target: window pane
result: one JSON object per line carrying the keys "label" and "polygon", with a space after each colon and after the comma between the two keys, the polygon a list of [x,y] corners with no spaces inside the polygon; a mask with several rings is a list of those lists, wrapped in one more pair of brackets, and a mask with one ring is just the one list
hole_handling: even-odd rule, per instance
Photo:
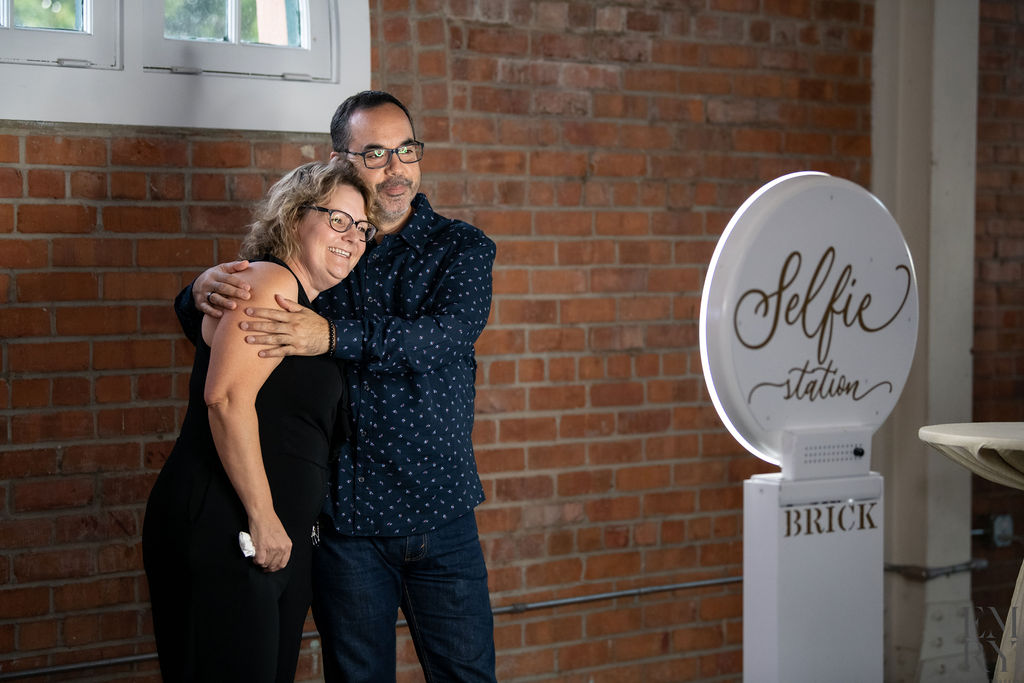
{"label": "window pane", "polygon": [[227,20],[228,0],[165,0],[164,14],[165,18],[164,29],[164,37],[169,39],[226,41],[229,37]]}
{"label": "window pane", "polygon": [[302,4],[300,0],[241,0],[240,7],[241,43],[274,45],[292,47],[301,47]]}
{"label": "window pane", "polygon": [[83,31],[83,8],[84,0],[13,0],[12,10],[13,26],[20,28],[37,28],[76,31]]}

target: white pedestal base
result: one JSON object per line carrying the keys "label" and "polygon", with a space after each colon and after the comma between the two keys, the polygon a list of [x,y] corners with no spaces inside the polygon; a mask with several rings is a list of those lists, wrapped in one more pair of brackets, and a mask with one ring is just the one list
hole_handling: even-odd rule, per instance
{"label": "white pedestal base", "polygon": [[784,481],[780,474],[757,475],[744,482],[744,636],[743,647],[744,681],[751,683],[870,683],[883,680],[883,478],[875,472],[866,475],[813,480]]}

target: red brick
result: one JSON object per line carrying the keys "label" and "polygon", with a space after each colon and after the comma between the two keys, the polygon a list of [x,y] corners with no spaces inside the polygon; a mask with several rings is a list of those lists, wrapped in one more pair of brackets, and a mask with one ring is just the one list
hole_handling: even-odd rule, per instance
{"label": "red brick", "polygon": [[110,196],[114,199],[127,199],[142,200],[147,198],[147,190],[148,184],[146,172],[114,172],[109,175],[110,183]]}
{"label": "red brick", "polygon": [[14,231],[14,207],[9,204],[0,204],[0,233],[9,233]]}
{"label": "red brick", "polygon": [[706,543],[699,546],[700,562],[701,566],[710,567],[732,564],[738,564],[742,562],[742,542],[736,541],[721,543]]}
{"label": "red brick", "polygon": [[22,619],[28,617],[39,616],[47,614],[50,608],[50,590],[46,587],[31,587],[27,588],[0,588],[0,619]]}
{"label": "red brick", "polygon": [[20,161],[20,138],[15,135],[0,135],[0,162],[5,163],[16,163]]}
{"label": "red brick", "polygon": [[724,637],[720,626],[698,626],[679,629],[672,632],[672,638],[673,650],[683,652],[689,652],[712,649],[721,646]]}
{"label": "red brick", "polygon": [[184,168],[188,166],[188,154],[187,143],[181,140],[154,138],[120,138],[114,140],[111,145],[111,159],[113,164],[125,166],[138,166],[171,167]]}
{"label": "red brick", "polygon": [[192,198],[199,201],[224,201],[227,197],[227,188],[226,177],[222,174],[195,174],[192,176],[191,193]]}
{"label": "red brick", "polygon": [[86,233],[93,230],[97,222],[97,215],[96,208],[91,206],[71,205],[50,203],[46,204],[24,204],[18,207],[17,216],[17,227],[20,232],[29,233]]}
{"label": "red brick", "polygon": [[253,164],[256,168],[279,171],[286,171],[308,162],[318,160],[326,160],[329,156],[329,145],[319,142],[310,142],[298,141],[294,143],[288,142],[257,142],[253,144]]}
{"label": "red brick", "polygon": [[173,407],[139,407],[132,408],[101,410],[98,415],[98,435],[104,437],[116,437],[128,435],[151,434],[157,433],[162,434],[170,433],[178,430]]}
{"label": "red brick", "polygon": [[644,389],[642,383],[630,382],[626,383],[600,384],[591,386],[590,394],[591,404],[596,407],[607,406],[641,405],[643,401]]}
{"label": "red brick", "polygon": [[91,398],[91,384],[89,378],[79,377],[57,377],[52,380],[52,403],[54,407],[69,406],[86,406],[90,404]]}
{"label": "red brick", "polygon": [[14,556],[14,573],[19,582],[25,583],[58,579],[67,579],[90,575],[94,571],[95,559],[92,551],[87,549],[79,549],[64,548],[49,552],[27,553]]}
{"label": "red brick", "polygon": [[201,206],[190,206],[188,211],[186,232],[197,232],[201,233],[220,232],[243,234],[251,218],[251,213],[248,207],[230,206],[215,206],[203,205]]}
{"label": "red brick", "polygon": [[180,290],[180,281],[173,273],[159,272],[107,272],[103,274],[103,298],[108,301],[123,301],[156,299],[166,301],[170,303]]}
{"label": "red brick", "polygon": [[499,430],[501,442],[510,443],[526,441],[549,440],[553,439],[556,433],[556,424],[554,419],[540,417],[536,418],[508,419],[499,421]]}
{"label": "red brick", "polygon": [[139,574],[143,569],[142,553],[140,543],[129,544],[107,543],[100,547],[98,554],[98,569],[100,573],[106,574],[132,572]]}
{"label": "red brick", "polygon": [[181,211],[177,207],[157,206],[111,206],[103,208],[103,223],[106,230],[113,232],[131,232],[156,233],[180,232],[182,227],[182,220]]}
{"label": "red brick", "polygon": [[132,443],[121,443],[117,444],[93,444],[66,447],[61,462],[61,471],[67,473],[75,473],[131,470],[140,467],[140,450],[138,444]]}
{"label": "red brick", "polygon": [[529,448],[528,453],[529,468],[534,470],[543,469],[559,469],[582,466],[586,461],[586,452],[585,445],[581,443],[562,443],[557,445],[535,445]]}
{"label": "red brick", "polygon": [[100,640],[100,622],[99,615],[93,614],[69,616],[63,620],[62,628],[63,638],[66,646],[80,648]]}
{"label": "red brick", "polygon": [[47,164],[65,166],[106,166],[107,160],[106,142],[100,139],[57,136],[30,136],[25,140],[26,161],[31,164]]}
{"label": "red brick", "polygon": [[67,583],[54,588],[54,608],[60,612],[75,611],[121,604],[130,603],[134,601],[134,579],[127,577],[119,577],[83,582]]}
{"label": "red brick", "polygon": [[53,474],[57,473],[57,454],[55,449],[27,449],[23,450],[8,450],[0,452],[0,480],[12,480],[42,475]]}
{"label": "red brick", "polygon": [[18,624],[18,648],[21,652],[52,648],[58,644],[58,622],[54,620],[43,620]]}
{"label": "red brick", "polygon": [[133,243],[130,239],[98,239],[91,237],[61,238],[52,240],[53,266],[132,266]]}
{"label": "red brick", "polygon": [[[166,304],[154,306],[140,306],[140,316],[141,320],[140,329],[143,333],[154,334],[179,334],[181,329],[172,308]],[[191,354],[188,361],[191,362]]]}
{"label": "red brick", "polygon": [[560,328],[540,329],[532,331],[529,336],[528,348],[530,352],[538,354],[556,352],[583,351],[586,343],[584,331],[580,329],[558,327]]}
{"label": "red brick", "polygon": [[74,198],[91,199],[104,199],[108,197],[107,186],[107,175],[103,173],[91,171],[72,171],[70,174],[70,197]]}
{"label": "red brick", "polygon": [[16,168],[0,168],[0,197],[17,198],[23,196],[23,188],[24,184],[22,172]]}
{"label": "red brick", "polygon": [[172,375],[165,373],[146,373],[148,374],[139,375],[137,381],[137,395],[140,400],[169,399],[173,397],[173,379]]}
{"label": "red brick", "polygon": [[552,477],[547,475],[539,475],[531,477],[504,477],[497,480],[495,486],[497,499],[501,501],[515,501],[551,498],[554,492],[554,483]]}
{"label": "red brick", "polygon": [[254,202],[262,198],[266,192],[267,185],[263,175],[259,174],[228,175],[228,195],[229,199],[237,201],[247,201]]}
{"label": "red brick", "polygon": [[670,480],[671,468],[667,465],[657,465],[653,466],[620,468],[616,473],[615,484],[617,490],[628,491],[663,488]]}
{"label": "red brick", "polygon": [[149,190],[151,199],[167,201],[172,200],[182,200],[185,196],[185,184],[184,175],[179,173],[151,173],[149,176]]}
{"label": "red brick", "polygon": [[17,276],[18,301],[25,302],[81,301],[91,299],[95,299],[98,293],[98,284],[96,276],[92,273],[82,272],[69,272],[52,271],[44,273],[22,273]]}
{"label": "red brick", "polygon": [[38,308],[19,307],[13,308],[0,309],[0,327],[3,331],[3,336],[9,339],[23,337],[31,337],[48,336],[51,330],[50,313],[46,309]]}
{"label": "red brick", "polygon": [[499,303],[498,318],[502,324],[549,324],[557,322],[558,315],[557,302],[549,300],[512,300]]}
{"label": "red brick", "polygon": [[718,596],[707,596],[701,599],[700,610],[700,616],[702,620],[711,621],[717,621],[727,619],[735,619],[742,616],[742,595],[737,593],[728,595]]}
{"label": "red brick", "polygon": [[597,555],[587,557],[584,575],[585,580],[596,580],[627,576],[634,576],[642,572],[643,566],[641,553],[634,551],[630,552]]}
{"label": "red brick", "polygon": [[102,498],[105,504],[112,505],[140,504],[146,501],[156,478],[156,474],[128,474],[117,476],[109,476],[102,479]]}
{"label": "red brick", "polygon": [[65,184],[66,184],[65,174],[62,170],[40,169],[33,169],[28,172],[28,196],[35,198],[46,198],[57,199],[64,198],[66,194]]}
{"label": "red brick", "polygon": [[686,514],[694,512],[696,508],[695,494],[691,491],[673,491],[669,493],[646,493],[643,497],[643,508],[645,516]]}
{"label": "red brick", "polygon": [[477,414],[515,412],[523,410],[525,406],[525,391],[520,388],[491,389],[482,388],[477,391],[475,404]]}
{"label": "red brick", "polygon": [[640,499],[633,497],[607,497],[599,500],[588,501],[585,505],[586,516],[592,522],[599,522],[618,521],[637,518],[641,513]]}
{"label": "red brick", "polygon": [[131,377],[123,375],[116,375],[114,376],[107,376],[97,377],[95,381],[95,395],[97,403],[103,403],[126,402],[131,399]]}
{"label": "red brick", "polygon": [[5,550],[20,548],[35,548],[48,545],[52,540],[52,522],[45,519],[12,519],[8,520],[0,520],[0,548]]}
{"label": "red brick", "polygon": [[93,419],[90,412],[65,410],[57,413],[18,413],[11,419],[11,441],[18,444],[39,443],[63,440],[86,438],[94,436]]}
{"label": "red brick", "polygon": [[88,478],[79,477],[75,478],[54,478],[43,481],[20,482],[14,483],[12,499],[13,509],[18,512],[52,510],[80,507],[91,503],[94,497],[93,481]]}
{"label": "red brick", "polygon": [[168,367],[171,361],[172,345],[170,341],[162,340],[123,340],[108,342],[98,341],[93,343],[93,368],[100,370],[134,369],[145,368],[157,368]]}
{"label": "red brick", "polygon": [[557,475],[557,487],[558,495],[562,497],[571,497],[583,495],[605,495],[612,491],[614,486],[613,471],[606,469],[597,470],[589,469],[590,470],[562,472]]}
{"label": "red brick", "polygon": [[197,167],[234,168],[250,166],[252,154],[250,143],[241,141],[197,141],[192,144],[192,163]]}
{"label": "red brick", "polygon": [[569,558],[550,561],[546,561],[526,567],[525,574],[526,584],[532,587],[575,583],[582,578],[582,561],[578,558]]}
{"label": "red brick", "polygon": [[579,384],[578,386],[540,387],[531,388],[529,394],[529,408],[534,411],[555,410],[568,410],[585,407],[586,403],[586,388]]}
{"label": "red brick", "polygon": [[524,630],[524,645],[529,646],[547,646],[555,643],[578,640],[583,634],[583,622],[581,617],[577,615],[551,618],[527,624]]}
{"label": "red brick", "polygon": [[604,665],[611,660],[611,641],[607,639],[598,639],[567,646],[557,649],[557,655],[560,669],[571,671]]}
{"label": "red brick", "polygon": [[138,331],[138,308],[131,306],[85,306],[72,308],[64,307],[57,309],[56,326],[58,333],[64,336],[129,334]]}

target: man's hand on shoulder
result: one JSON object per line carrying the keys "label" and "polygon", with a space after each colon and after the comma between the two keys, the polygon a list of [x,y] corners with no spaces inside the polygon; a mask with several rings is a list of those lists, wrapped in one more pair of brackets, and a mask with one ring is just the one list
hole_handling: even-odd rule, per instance
{"label": "man's hand on shoulder", "polygon": [[203,313],[218,318],[222,316],[224,310],[233,310],[236,306],[236,300],[247,300],[251,297],[250,286],[246,281],[234,274],[246,270],[249,266],[249,260],[241,260],[217,265],[205,271],[194,281],[192,293],[196,308]]}
{"label": "man's hand on shoulder", "polygon": [[258,335],[247,335],[244,340],[251,344],[268,346],[258,353],[262,357],[273,357],[293,355],[310,356],[322,355],[327,352],[329,341],[329,324],[327,320],[313,311],[280,295],[274,296],[281,309],[263,308],[248,308],[244,312],[252,319],[240,322],[240,328],[246,331],[263,333]]}

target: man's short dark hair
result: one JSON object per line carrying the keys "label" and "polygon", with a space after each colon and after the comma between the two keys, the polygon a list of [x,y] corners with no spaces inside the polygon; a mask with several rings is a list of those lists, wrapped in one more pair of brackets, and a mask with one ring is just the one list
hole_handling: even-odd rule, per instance
{"label": "man's short dark hair", "polygon": [[408,109],[398,98],[388,92],[376,90],[366,90],[349,97],[340,104],[333,115],[330,128],[333,151],[341,153],[347,150],[351,139],[350,118],[356,111],[371,109],[386,104],[392,104],[400,108],[405,114],[415,135],[413,121]]}

